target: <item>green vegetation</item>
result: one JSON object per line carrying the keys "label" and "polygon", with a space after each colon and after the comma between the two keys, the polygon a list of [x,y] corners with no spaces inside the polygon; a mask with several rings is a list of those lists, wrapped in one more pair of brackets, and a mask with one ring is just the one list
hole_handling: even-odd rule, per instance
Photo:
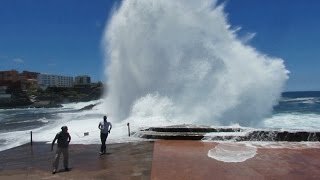
{"label": "green vegetation", "polygon": [[62,103],[71,102],[88,101],[98,99],[100,98],[103,92],[103,87],[100,83],[99,85],[91,87],[92,86],[84,86],[68,88],[56,87],[49,87],[44,90],[40,88],[36,89],[31,89],[28,93],[29,97],[34,96],[37,101],[49,101],[52,103]]}

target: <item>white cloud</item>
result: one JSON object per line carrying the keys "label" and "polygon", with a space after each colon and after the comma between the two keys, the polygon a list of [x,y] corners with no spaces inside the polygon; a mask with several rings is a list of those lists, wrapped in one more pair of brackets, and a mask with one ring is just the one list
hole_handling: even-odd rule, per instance
{"label": "white cloud", "polygon": [[246,43],[252,40],[256,35],[256,33],[249,33],[245,34],[242,38],[241,36],[240,39],[243,43]]}
{"label": "white cloud", "polygon": [[13,62],[20,64],[25,63],[23,62],[25,61],[20,58],[15,58],[17,59],[13,59]]}

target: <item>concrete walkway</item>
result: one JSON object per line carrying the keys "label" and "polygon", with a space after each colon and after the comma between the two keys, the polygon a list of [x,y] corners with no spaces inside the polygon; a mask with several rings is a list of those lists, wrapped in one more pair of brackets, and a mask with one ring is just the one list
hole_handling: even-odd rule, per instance
{"label": "concrete walkway", "polygon": [[[95,179],[120,179],[145,180],[150,179],[150,176],[152,164],[153,142],[141,142],[137,143],[113,144],[107,144],[107,154],[101,156],[99,155],[100,145],[95,144],[91,145],[75,145],[71,144],[69,148],[69,164],[72,169],[68,172],[60,172],[52,175],[52,162],[53,162],[55,147],[53,152],[50,151],[50,145],[43,143],[35,143],[31,148],[30,145],[25,145],[1,152],[0,153],[0,179],[34,180],[37,179]],[[59,168],[63,169],[63,158],[61,154]]]}
{"label": "concrete walkway", "polygon": [[[62,172],[55,174],[51,174],[54,152],[50,152],[50,145],[43,143],[35,143],[34,146],[25,145],[8,150],[0,152],[0,179],[78,179],[137,179],[141,180],[148,179],[162,180],[181,179],[189,180],[206,179],[319,179],[320,175],[320,148],[308,149],[272,149],[258,148],[256,156],[243,162],[233,163],[222,162],[211,158],[207,156],[208,151],[216,146],[218,143],[195,141],[159,140],[154,142],[143,142],[116,144],[109,144],[107,147],[107,154],[102,156],[98,156],[99,145],[70,145],[70,167],[73,169],[69,172]],[[62,158],[59,165],[62,169]]]}
{"label": "concrete walkway", "polygon": [[173,141],[160,140],[162,141],[155,141],[151,179],[158,180],[177,179],[192,180],[215,179],[219,180],[232,179],[251,179],[255,180],[264,179],[282,179],[286,180],[301,179],[320,179],[320,149],[258,149],[256,156],[243,162],[229,163],[218,161],[207,156],[209,150],[215,147],[217,143],[204,142],[198,141]]}

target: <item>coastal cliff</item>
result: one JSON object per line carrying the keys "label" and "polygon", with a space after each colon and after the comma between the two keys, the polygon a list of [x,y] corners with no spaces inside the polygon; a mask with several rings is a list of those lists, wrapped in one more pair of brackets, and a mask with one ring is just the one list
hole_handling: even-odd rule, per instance
{"label": "coastal cliff", "polygon": [[99,99],[102,95],[104,91],[104,88],[102,84],[99,84],[95,86],[78,86],[70,88],[53,87],[49,87],[44,90],[40,89],[36,89],[26,92],[12,93],[11,101],[4,102],[0,102],[0,109],[23,108],[53,108],[62,107],[62,103],[81,102],[86,102]]}

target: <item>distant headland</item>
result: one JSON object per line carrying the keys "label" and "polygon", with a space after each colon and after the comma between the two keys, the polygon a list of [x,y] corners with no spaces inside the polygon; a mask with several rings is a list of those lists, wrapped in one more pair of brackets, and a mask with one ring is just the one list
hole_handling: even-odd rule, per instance
{"label": "distant headland", "polygon": [[99,99],[102,95],[104,91],[104,85],[100,82],[91,82],[91,77],[88,75],[80,75],[75,77],[49,74],[44,74],[37,72],[24,71],[20,73],[16,70],[9,70],[5,71],[0,71],[0,109],[21,108],[50,108],[61,107],[61,103],[76,102],[84,102]]}

